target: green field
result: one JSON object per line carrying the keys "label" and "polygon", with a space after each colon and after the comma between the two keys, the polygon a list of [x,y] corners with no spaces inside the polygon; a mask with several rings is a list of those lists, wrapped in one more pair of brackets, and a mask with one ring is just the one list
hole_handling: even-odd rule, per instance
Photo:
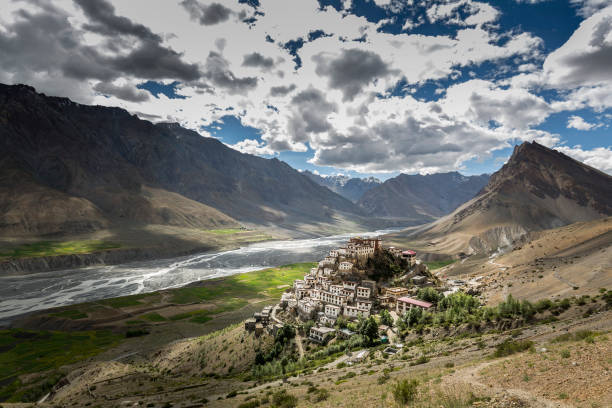
{"label": "green field", "polygon": [[217,235],[229,235],[236,234],[238,233],[248,231],[240,228],[226,228],[224,229],[216,229],[208,230],[206,231]]}
{"label": "green field", "polygon": [[214,302],[234,299],[273,298],[278,298],[286,288],[286,285],[291,285],[295,279],[301,279],[316,264],[312,263],[299,263],[273,268],[204,281],[198,286],[181,288],[172,291],[171,303],[184,304],[206,301]]}
{"label": "green field", "polygon": [[[37,398],[40,393],[47,392],[49,387],[48,380],[51,376],[58,379],[62,376],[56,371],[62,366],[86,359],[118,344],[122,336],[105,331],[71,332],[36,331],[12,329],[10,330],[0,330],[0,401]],[[22,374],[48,372],[48,374],[32,379],[26,384],[22,384],[18,377]]]}
{"label": "green field", "polygon": [[446,260],[442,261],[434,261],[426,262],[424,263],[428,266],[429,270],[433,270],[442,268],[455,262],[457,260]]}
{"label": "green field", "polygon": [[42,241],[28,244],[24,244],[11,248],[0,248],[0,258],[22,258],[50,256],[90,253],[98,251],[120,248],[120,244],[108,241],[90,240],[82,241]]}

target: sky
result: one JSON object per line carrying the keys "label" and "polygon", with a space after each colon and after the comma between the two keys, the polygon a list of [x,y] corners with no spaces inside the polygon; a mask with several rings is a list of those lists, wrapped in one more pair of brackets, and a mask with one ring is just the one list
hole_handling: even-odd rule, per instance
{"label": "sky", "polygon": [[418,174],[457,171],[467,175],[495,172],[511,155],[514,145],[534,140],[612,175],[612,0],[215,0],[3,0],[0,9],[0,83],[25,83],[48,95],[68,97],[79,103],[122,107],[141,118],[155,122],[176,122],[243,152],[283,160],[295,168],[325,175],[341,174],[385,179],[401,173]]}

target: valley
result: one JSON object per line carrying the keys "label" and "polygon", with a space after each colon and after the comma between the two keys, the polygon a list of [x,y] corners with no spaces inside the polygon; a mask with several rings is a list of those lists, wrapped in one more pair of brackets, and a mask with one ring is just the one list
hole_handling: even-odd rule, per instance
{"label": "valley", "polygon": [[[284,162],[243,153],[175,123],[150,123],[118,108],[81,105],[64,98],[48,97],[27,86],[0,86],[1,148],[10,154],[0,157],[0,401],[2,408],[31,406],[54,407],[220,407],[405,406],[438,408],[487,407],[604,407],[612,404],[609,374],[612,326],[612,177],[534,141],[521,143],[497,173],[467,177],[455,172],[421,175],[400,174],[387,180],[326,176],[295,170]],[[575,378],[566,381],[568,368]]]}
{"label": "valley", "polygon": [[[245,319],[300,287],[294,284],[320,266],[311,262],[197,282],[181,288],[133,296],[109,299],[37,312],[14,320],[12,329],[2,331],[3,356],[20,371],[20,384],[2,388],[6,398],[39,398],[53,387],[54,391],[39,406],[93,406],[108,407],[134,405],[155,407],[294,406],[394,406],[408,401],[414,407],[577,407],[607,406],[612,400],[608,385],[612,326],[612,292],[596,285],[611,285],[612,271],[604,267],[601,279],[575,289],[547,284],[545,293],[535,297],[518,284],[508,285],[503,298],[489,295],[495,292],[493,287],[464,288],[465,293],[474,293],[474,304],[464,292],[432,296],[458,279],[485,278],[469,257],[465,262],[430,262],[432,276],[440,280],[431,288],[406,284],[411,292],[437,305],[436,310],[400,315],[391,307],[392,325],[382,330],[386,318],[380,309],[372,315],[378,326],[370,344],[359,327],[364,318],[336,321],[338,336],[323,344],[309,339],[309,323],[283,307],[272,314],[281,323],[279,332],[246,330]],[[541,259],[542,255],[557,246],[561,254],[575,254],[596,242],[609,251],[611,241],[592,238],[608,234],[608,219],[597,222],[581,223],[535,234],[508,253],[481,262],[519,274],[507,260],[515,259],[519,266]],[[47,362],[28,366],[9,351],[18,347],[26,360],[30,354],[16,339],[24,339],[46,353]],[[337,323],[356,330],[349,338],[341,338]],[[72,356],[68,360],[55,346],[59,337]],[[280,347],[281,352],[271,360],[258,356]],[[72,346],[69,338],[82,339],[89,335],[90,342]],[[572,238],[565,242],[550,239],[570,233]],[[576,381],[568,381],[565,372],[569,365]],[[471,276],[466,276],[468,270],[477,271]]]}

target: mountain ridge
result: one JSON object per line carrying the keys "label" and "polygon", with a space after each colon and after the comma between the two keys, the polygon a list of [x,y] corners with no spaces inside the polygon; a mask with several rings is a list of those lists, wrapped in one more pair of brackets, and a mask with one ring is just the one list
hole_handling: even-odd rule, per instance
{"label": "mountain ridge", "polygon": [[510,158],[503,167],[491,176],[488,184],[471,200],[463,204],[450,214],[430,224],[393,235],[393,239],[412,240],[427,251],[450,254],[465,253],[489,253],[510,245],[517,239],[529,232],[555,228],[574,223],[588,221],[612,215],[612,177],[602,172],[552,149],[543,146],[535,142],[525,142],[515,148]]}
{"label": "mountain ridge", "polygon": [[365,193],[358,203],[368,214],[386,217],[419,216],[428,221],[447,214],[474,196],[486,185],[489,176],[485,174],[477,176],[464,176],[457,172],[450,172],[425,175],[413,175],[401,174],[394,178],[388,179],[383,183]]}
{"label": "mountain ridge", "polygon": [[380,184],[380,180],[374,177],[361,178],[345,176],[346,175],[325,176],[321,176],[306,170],[301,172],[318,184],[324,186],[355,203],[362,197],[364,193]]}
{"label": "mountain ridge", "polygon": [[[362,216],[362,210],[348,200],[318,185],[283,162],[240,153],[226,146],[216,139],[203,137],[196,132],[168,123],[155,124],[137,117],[120,108],[82,105],[65,98],[47,96],[26,85],[0,85],[0,119],[2,138],[0,146],[12,160],[3,159],[0,163],[4,172],[13,171],[26,173],[40,189],[38,196],[65,194],[83,201],[72,211],[89,213],[88,230],[94,230],[107,224],[154,223],[200,227],[237,226],[241,221],[257,224],[283,223],[290,226],[304,221],[334,223],[338,215],[344,213]],[[2,186],[0,228],[15,233],[21,224],[21,233],[37,234],[35,226],[26,224],[25,215],[13,214],[7,218],[7,207],[15,197],[7,194],[7,184]],[[37,232],[45,234],[71,232],[71,227],[67,224],[53,228],[48,225]],[[180,209],[168,202],[168,194],[182,203]],[[32,192],[12,190],[26,196]]]}

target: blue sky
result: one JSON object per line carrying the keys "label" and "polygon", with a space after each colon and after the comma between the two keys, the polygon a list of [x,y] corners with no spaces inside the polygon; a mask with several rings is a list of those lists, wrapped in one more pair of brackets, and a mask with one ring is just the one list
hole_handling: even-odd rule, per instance
{"label": "blue sky", "polygon": [[400,173],[428,173],[457,170],[468,175],[494,172],[507,160],[515,144],[535,140],[612,174],[612,69],[612,0],[253,0],[249,1],[181,0],[89,0],[42,0],[38,2],[13,2],[0,10],[0,83],[27,83],[48,94],[66,96],[82,103],[121,106],[147,120],[176,122],[246,153],[279,158],[294,167],[329,174],[390,178]]}

